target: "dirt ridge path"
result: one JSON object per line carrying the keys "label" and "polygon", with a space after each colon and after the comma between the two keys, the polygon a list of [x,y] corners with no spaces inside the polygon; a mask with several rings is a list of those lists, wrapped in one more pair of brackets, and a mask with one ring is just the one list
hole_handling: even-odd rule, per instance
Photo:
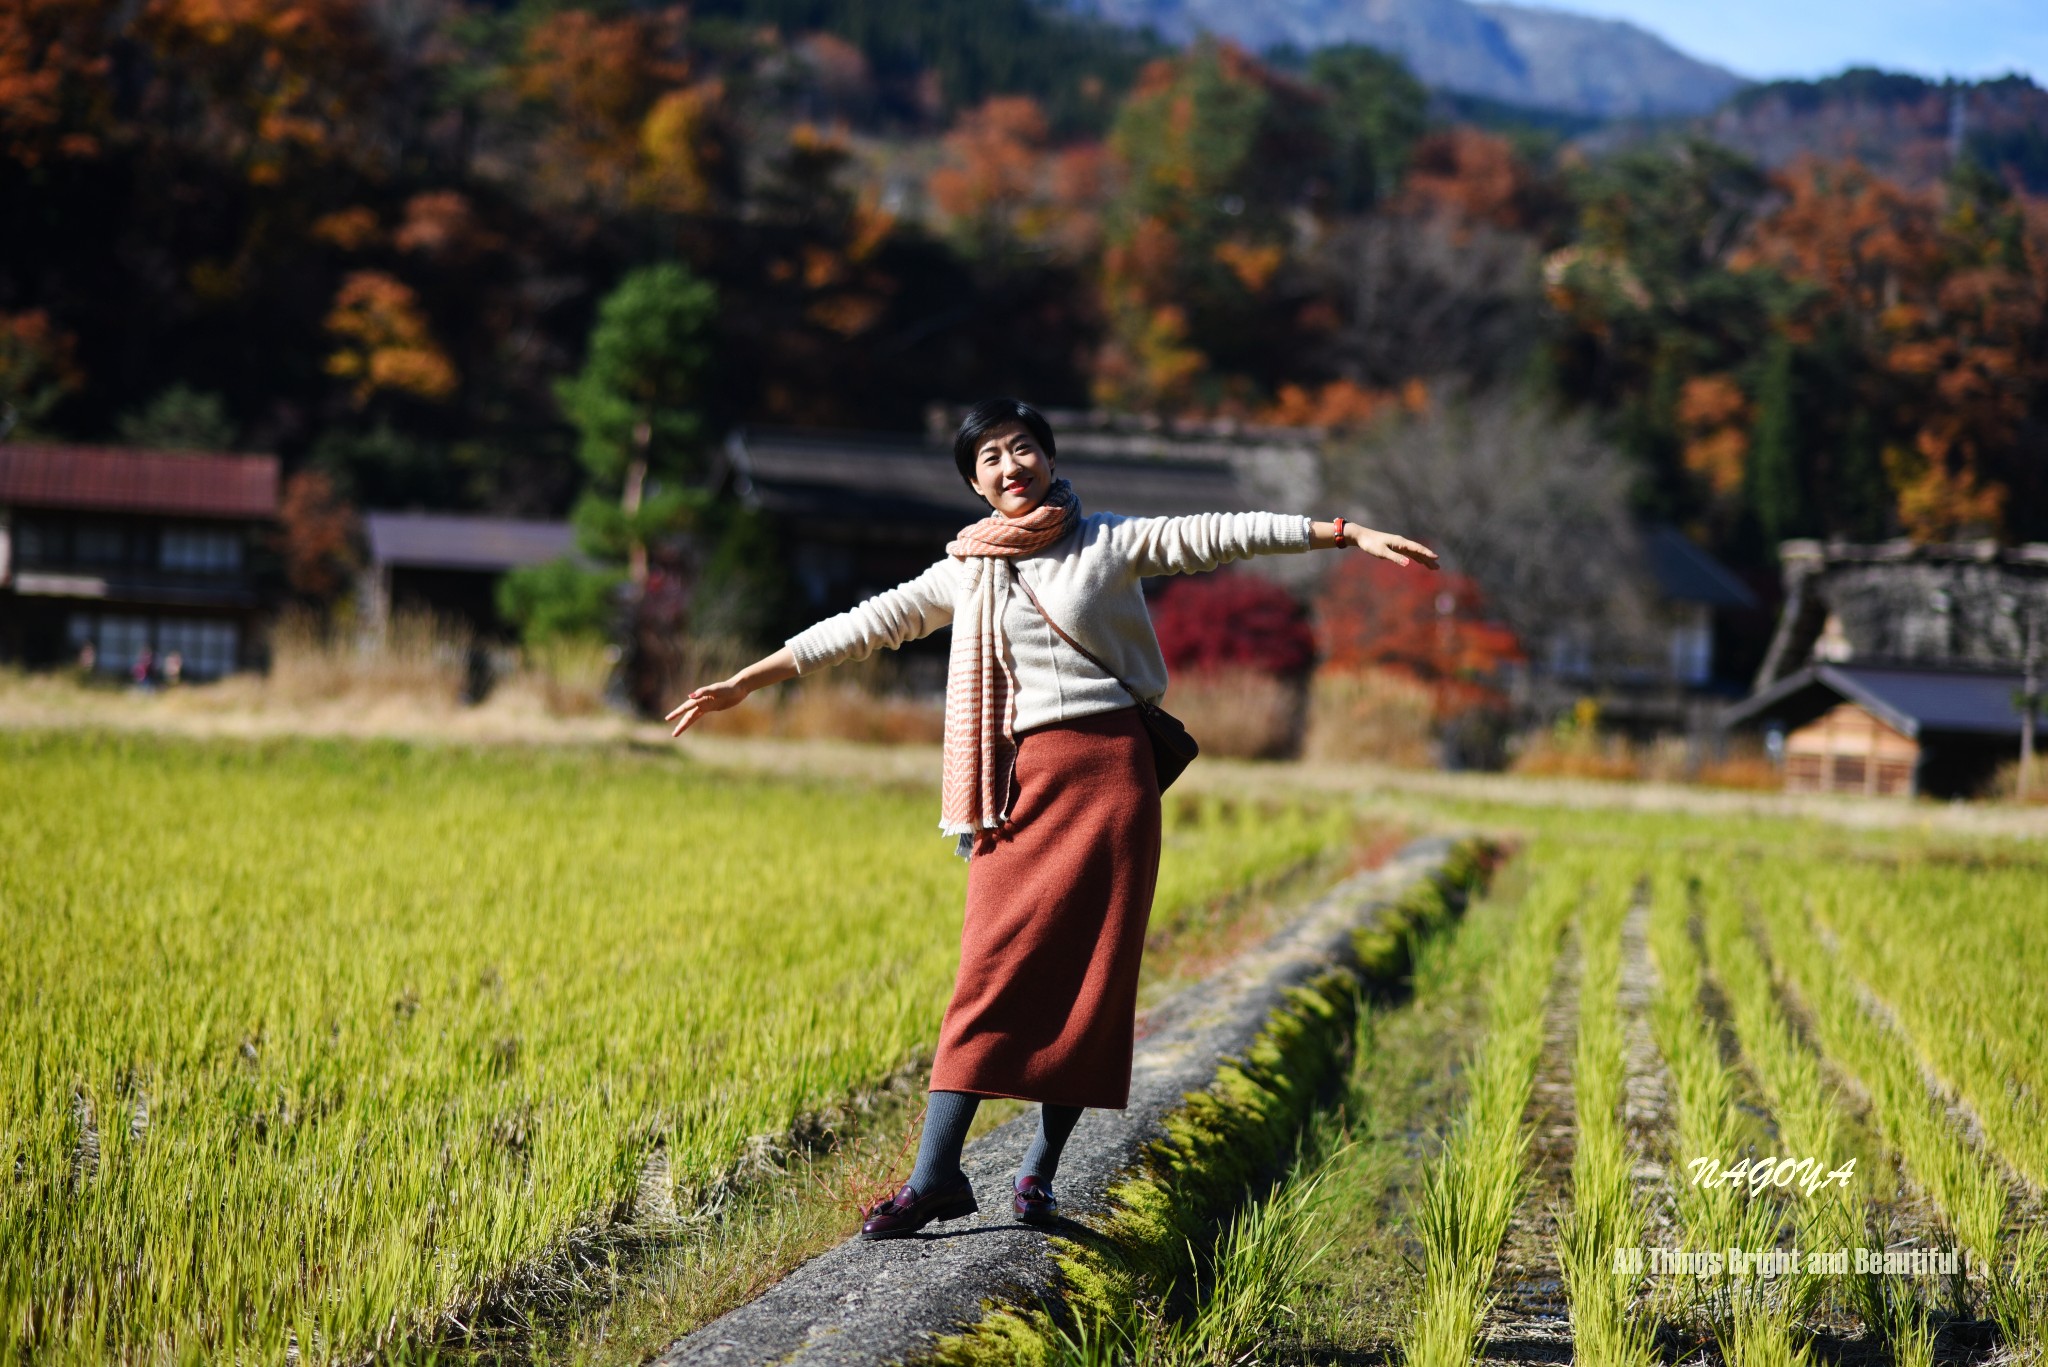
{"label": "dirt ridge path", "polygon": [[[1027,1112],[967,1147],[964,1164],[984,1203],[980,1216],[939,1225],[914,1238],[872,1242],[851,1239],[803,1265],[762,1295],[681,1339],[655,1360],[659,1367],[756,1364],[783,1367],[840,1367],[910,1359],[929,1351],[938,1339],[978,1323],[988,1303],[1038,1303],[1058,1296],[1059,1266],[1048,1234],[1015,1221],[1006,1199],[1009,1177],[1036,1127],[1036,1113]],[[1186,1094],[1211,1086],[1224,1059],[1246,1053],[1291,989],[1353,956],[1353,931],[1448,861],[1459,837],[1442,835],[1414,840],[1381,868],[1354,876],[1315,902],[1288,928],[1152,1011],[1150,1033],[1137,1045],[1129,1107],[1123,1111],[1089,1111],[1075,1132],[1061,1162],[1062,1237],[1088,1239],[1087,1218],[1107,1211],[1106,1193],[1165,1132],[1163,1119],[1183,1105]]]}

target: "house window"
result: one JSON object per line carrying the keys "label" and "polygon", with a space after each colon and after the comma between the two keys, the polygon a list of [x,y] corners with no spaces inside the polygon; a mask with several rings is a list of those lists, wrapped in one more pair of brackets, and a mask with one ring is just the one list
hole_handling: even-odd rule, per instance
{"label": "house window", "polygon": [[242,540],[232,531],[208,528],[172,528],[164,531],[161,543],[161,567],[168,571],[208,574],[232,573],[240,569],[242,558]]}
{"label": "house window", "polygon": [[137,657],[150,643],[150,622],[147,618],[105,614],[75,613],[69,617],[67,634],[73,651],[89,642],[95,646],[95,667],[102,672],[124,673],[131,669]]}
{"label": "house window", "polygon": [[124,674],[131,670],[143,649],[152,649],[154,668],[161,674],[166,656],[175,651],[180,657],[182,677],[191,680],[215,679],[232,672],[237,668],[239,629],[233,622],[207,619],[170,618],[160,619],[111,614],[73,613],[67,621],[67,635],[73,653],[89,642],[94,646],[96,668],[104,672]]}
{"label": "house window", "polygon": [[78,527],[74,534],[74,555],[76,562],[83,565],[114,566],[122,563],[126,556],[126,537],[122,529],[114,526],[86,524]]}
{"label": "house window", "polygon": [[217,678],[232,672],[236,665],[238,633],[233,623],[198,619],[168,618],[158,622],[158,655],[160,668],[163,658],[175,651],[180,655],[183,677],[196,680]]}
{"label": "house window", "polygon": [[57,562],[62,559],[61,535],[52,527],[33,521],[23,521],[16,529],[16,548],[19,561],[23,566],[36,566]]}
{"label": "house window", "polygon": [[1669,641],[1671,674],[1674,681],[1686,685],[1700,685],[1710,681],[1712,669],[1712,627],[1703,610],[1693,618],[1672,628]]}

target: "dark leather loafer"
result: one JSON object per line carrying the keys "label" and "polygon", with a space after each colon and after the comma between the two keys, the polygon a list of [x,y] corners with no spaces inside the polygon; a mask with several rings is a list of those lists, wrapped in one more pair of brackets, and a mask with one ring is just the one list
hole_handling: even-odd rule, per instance
{"label": "dark leather loafer", "polygon": [[904,1237],[915,1233],[931,1222],[952,1219],[976,1213],[979,1208],[970,1182],[964,1173],[922,1196],[907,1182],[894,1196],[879,1203],[868,1212],[859,1237],[865,1239]]}
{"label": "dark leather loafer", "polygon": [[1057,1202],[1047,1182],[1036,1175],[1016,1178],[1013,1208],[1020,1219],[1028,1224],[1051,1224],[1057,1217]]}

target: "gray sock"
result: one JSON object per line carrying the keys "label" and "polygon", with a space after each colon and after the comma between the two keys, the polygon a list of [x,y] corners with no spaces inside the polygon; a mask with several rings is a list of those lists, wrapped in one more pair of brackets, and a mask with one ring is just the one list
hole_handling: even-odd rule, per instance
{"label": "gray sock", "polygon": [[908,1182],[922,1197],[961,1173],[960,1159],[968,1131],[978,1108],[980,1098],[968,1092],[930,1091],[916,1164]]}
{"label": "gray sock", "polygon": [[1027,1151],[1018,1171],[1018,1177],[1036,1176],[1051,1184],[1065,1144],[1083,1112],[1083,1107],[1041,1104],[1039,1132]]}

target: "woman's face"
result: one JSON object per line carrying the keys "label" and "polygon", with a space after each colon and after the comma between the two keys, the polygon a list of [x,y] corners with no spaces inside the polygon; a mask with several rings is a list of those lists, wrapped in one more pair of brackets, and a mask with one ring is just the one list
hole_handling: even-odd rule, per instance
{"label": "woman's face", "polygon": [[1023,516],[1039,505],[1051,487],[1054,478],[1052,460],[1021,423],[993,430],[985,437],[976,454],[974,487],[998,513],[1011,518]]}

